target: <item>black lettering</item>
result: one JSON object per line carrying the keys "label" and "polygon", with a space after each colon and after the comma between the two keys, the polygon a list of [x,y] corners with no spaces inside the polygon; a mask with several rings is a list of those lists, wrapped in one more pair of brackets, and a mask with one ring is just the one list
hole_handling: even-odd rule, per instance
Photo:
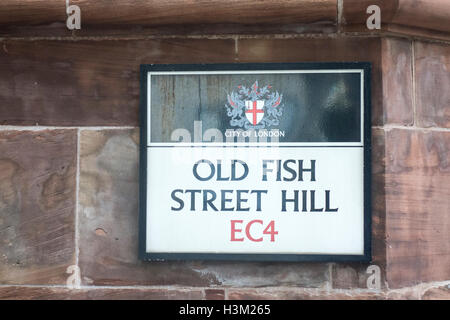
{"label": "black lettering", "polygon": [[185,190],[185,193],[190,193],[191,195],[191,205],[190,210],[193,211],[195,210],[195,201],[196,203],[195,194],[197,193],[201,193],[201,190]]}
{"label": "black lettering", "polygon": [[267,167],[267,163],[272,163],[275,161],[273,160],[263,160],[263,174],[262,181],[267,181],[267,172],[271,172],[274,170],[272,169]]}
{"label": "black lettering", "polygon": [[303,178],[303,173],[305,172],[309,172],[311,173],[311,177],[310,181],[316,181],[315,178],[315,164],[316,160],[311,160],[311,167],[308,169],[303,167],[303,160],[299,160],[299,174],[298,181],[304,181]]}
{"label": "black lettering", "polygon": [[[248,165],[244,162],[240,160],[233,160],[232,163],[232,174],[231,181],[238,181],[242,180],[246,178],[249,172],[249,170]],[[236,177],[236,163],[240,163],[243,167],[244,168],[244,172],[242,176],[240,177]]]}
{"label": "black lettering", "polygon": [[243,208],[241,206],[241,202],[245,202],[244,203],[248,201],[248,199],[242,199],[241,197],[241,193],[247,193],[250,191],[248,190],[238,190],[236,191],[237,195],[237,206],[236,211],[249,211],[250,209],[249,207]]}
{"label": "black lettering", "polygon": [[307,190],[302,190],[302,212],[307,212]]}
{"label": "black lettering", "polygon": [[296,174],[295,170],[294,170],[287,165],[290,163],[294,163],[295,165],[295,160],[286,160],[283,164],[283,168],[291,174],[291,178],[289,178],[283,177],[283,181],[291,181],[295,180],[296,176]]}
{"label": "black lettering", "polygon": [[282,212],[286,212],[286,203],[289,202],[293,202],[294,204],[294,212],[298,212],[298,190],[294,190],[294,199],[287,199],[286,196],[286,190],[282,190]]}
{"label": "black lettering", "polygon": [[255,193],[257,194],[257,207],[256,211],[261,211],[261,194],[267,194],[268,191],[266,190],[252,190],[251,192],[252,194]]}
{"label": "black lettering", "polygon": [[[212,190],[207,189],[203,191],[203,211],[207,211],[207,206],[209,205],[214,211],[218,211],[218,210],[213,203],[213,202],[216,198],[216,193]],[[208,195],[211,195],[211,197],[208,197]]]}
{"label": "black lettering", "polygon": [[231,178],[227,177],[222,177],[222,164],[220,160],[218,160],[217,163],[217,181],[227,181]]}
{"label": "black lettering", "polygon": [[325,208],[326,207],[325,211],[328,212],[337,212],[338,210],[338,208],[330,208],[330,190],[325,190],[326,200],[325,202],[326,204]]}
{"label": "black lettering", "polygon": [[321,212],[325,209],[321,208],[315,208],[315,192],[314,190],[310,190],[310,204],[311,208],[310,211],[313,212]]}
{"label": "black lettering", "polygon": [[175,201],[179,203],[179,207],[177,208],[176,208],[172,206],[171,209],[171,210],[175,211],[179,211],[183,209],[184,205],[184,204],[183,200],[182,200],[176,196],[176,193],[183,193],[183,190],[179,189],[174,189],[171,194],[171,198]]}
{"label": "black lettering", "polygon": [[[214,176],[215,172],[215,168],[213,164],[208,160],[203,159],[203,160],[198,161],[194,164],[193,169],[193,173],[196,179],[197,179],[201,181],[207,181],[211,179]],[[206,163],[209,165],[210,169],[210,174],[208,177],[204,178],[200,177],[197,170],[198,166],[201,163]]]}
{"label": "black lettering", "polygon": [[232,202],[232,199],[226,199],[226,193],[231,193],[234,191],[232,190],[221,190],[221,211],[233,211],[234,209],[234,207],[230,208],[227,208],[226,205],[227,202]]}

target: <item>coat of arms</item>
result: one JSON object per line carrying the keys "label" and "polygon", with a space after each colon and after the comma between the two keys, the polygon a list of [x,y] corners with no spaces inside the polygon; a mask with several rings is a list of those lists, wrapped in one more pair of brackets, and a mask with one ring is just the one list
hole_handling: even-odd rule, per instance
{"label": "coat of arms", "polygon": [[271,91],[272,87],[268,85],[261,88],[258,85],[258,80],[249,88],[239,84],[238,91],[234,91],[227,95],[228,103],[224,105],[227,109],[227,114],[231,117],[230,124],[232,126],[242,127],[246,129],[262,129],[279,124],[279,118],[282,114],[283,106],[281,103],[283,96],[276,91],[275,92]]}

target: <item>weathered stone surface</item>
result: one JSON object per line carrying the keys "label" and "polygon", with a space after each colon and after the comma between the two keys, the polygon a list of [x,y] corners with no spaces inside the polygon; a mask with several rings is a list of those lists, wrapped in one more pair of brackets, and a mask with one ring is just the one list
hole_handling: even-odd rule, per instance
{"label": "weathered stone surface", "polygon": [[125,288],[116,289],[94,288],[71,289],[60,287],[0,287],[0,300],[85,300],[89,299],[108,300],[193,300],[199,300],[203,298],[203,294],[202,290],[194,288],[160,288],[156,289],[150,288],[146,289],[136,288]]}
{"label": "weathered stone surface", "polygon": [[363,292],[337,291],[339,290],[332,291],[305,289],[298,289],[276,288],[266,289],[260,288],[262,289],[230,289],[228,293],[228,298],[231,300],[380,300],[385,298],[385,294],[369,291]]}
{"label": "weathered stone surface", "polygon": [[[380,33],[388,26],[388,24],[392,19],[396,12],[398,5],[398,0],[342,0],[342,6],[341,25],[338,27],[345,32],[363,32],[375,34]],[[367,8],[372,5],[376,5],[380,7],[381,15],[381,29],[371,29],[367,28],[367,19],[374,13],[368,14],[367,12]]]}
{"label": "weathered stone surface", "polygon": [[238,56],[239,62],[345,62],[366,61],[372,63],[372,125],[378,125],[383,124],[383,119],[381,75],[381,40],[374,38],[347,38],[333,39],[244,39],[239,41],[238,46]]}
{"label": "weathered stone surface", "polygon": [[367,279],[370,275],[366,273],[367,265],[363,264],[354,264],[337,264],[333,265],[332,276],[332,284],[333,288],[338,289],[367,288]]}
{"label": "weathered stone surface", "polygon": [[[231,39],[190,39],[77,41],[4,41],[0,43],[3,49],[0,54],[0,124],[27,125],[77,125],[81,126],[138,125],[139,85],[139,65],[143,63],[198,63],[233,62],[363,61],[373,61],[372,93],[374,124],[382,124],[383,114],[381,106],[380,39],[344,38],[346,39],[279,39],[273,40],[251,39],[235,41]],[[115,61],[108,64],[104,61]]]}
{"label": "weathered stone surface", "polygon": [[338,264],[333,266],[332,277],[333,282],[332,283],[333,288],[344,289],[358,288],[362,288],[366,287],[366,278],[368,278],[364,276],[364,267],[359,265],[351,266]]}
{"label": "weathered stone surface", "polygon": [[381,13],[381,21],[383,24],[391,21],[395,14],[397,10],[398,6],[398,0],[343,0],[342,10],[342,25],[356,25],[360,27],[360,30],[367,31],[371,31],[367,29],[366,22],[369,15],[367,12],[367,8],[372,5],[376,5],[380,7]]}
{"label": "weathered stone surface", "polygon": [[450,139],[450,132],[433,131],[429,132],[410,130],[393,129],[386,133],[386,196],[387,278],[390,288],[396,288],[431,281],[444,281],[450,279],[450,232],[450,222],[448,211],[450,204],[450,168],[449,161]]}
{"label": "weathered stone surface", "polygon": [[338,289],[351,289],[356,288],[367,289],[367,279],[371,274],[367,273],[367,269],[371,264],[380,267],[381,272],[380,277],[381,289],[385,288],[386,241],[385,236],[385,138],[384,129],[373,128],[372,131],[372,169],[371,182],[372,186],[371,190],[372,196],[372,261],[369,263],[334,263],[332,266],[332,287]]}
{"label": "weathered stone surface", "polygon": [[168,27],[174,27],[173,34],[195,25],[196,33],[211,34],[211,29],[216,30],[217,34],[230,33],[234,30],[240,30],[242,35],[243,28],[251,27],[275,31],[267,28],[273,25],[282,26],[283,31],[296,24],[295,33],[311,32],[310,26],[314,30],[336,28],[340,22],[345,31],[374,32],[379,30],[367,30],[366,21],[369,15],[366,11],[370,5],[380,6],[383,31],[392,25],[413,30],[430,30],[435,33],[445,33],[449,31],[448,20],[450,13],[450,5],[447,0],[279,0],[260,2],[256,0],[228,1],[211,0],[206,2],[196,2],[181,0],[162,1],[150,0],[146,1],[134,0],[121,1],[112,5],[106,0],[99,0],[91,2],[81,1],[73,1],[80,6],[82,13],[82,30],[69,31],[64,23],[66,19],[65,3],[57,0],[24,0],[19,4],[14,0],[3,0],[0,4],[0,35],[13,36],[24,36],[49,35],[68,36],[93,35],[110,36],[121,32],[134,35],[143,33],[164,34]]}
{"label": "weathered stone surface", "polygon": [[450,128],[450,89],[450,59],[450,45],[444,45],[432,43],[418,42],[414,42],[415,56],[415,76],[416,98],[416,111],[417,121],[420,126],[429,127],[437,127]]}
{"label": "weathered stone surface", "polygon": [[189,2],[182,0],[160,1],[154,0],[142,1],[138,0],[120,1],[113,5],[107,0],[99,0],[92,2],[83,2],[80,6],[82,13],[82,26],[80,30],[68,30],[65,23],[66,19],[65,3],[57,0],[44,0],[22,1],[19,6],[14,0],[3,0],[0,4],[0,36],[12,37],[17,36],[56,36],[60,37],[85,36],[117,36],[176,35],[259,34],[302,33],[326,33],[337,32],[337,19],[336,0],[297,0],[265,1],[262,10],[259,0],[239,1],[226,1],[212,0],[205,2]]}
{"label": "weathered stone surface", "polygon": [[338,27],[334,21],[321,21],[317,23],[303,23],[298,20],[293,23],[285,24],[278,21],[268,24],[233,24],[229,23],[211,24],[207,25],[203,24],[177,24],[154,26],[106,25],[95,25],[72,31],[67,29],[65,23],[57,23],[49,25],[40,25],[36,26],[22,25],[9,25],[0,27],[0,37],[14,38],[15,37],[27,37],[50,36],[68,40],[79,39],[83,37],[113,37],[118,39],[129,39],[130,35],[134,38],[145,38],[149,37],[162,38],[166,36],[170,38],[178,37],[195,36],[203,37],[208,36],[214,38],[218,35],[231,37],[235,35],[277,35],[282,34],[287,35],[310,34],[323,35],[336,33]]}
{"label": "weathered stone surface", "polygon": [[372,159],[371,163],[372,165],[371,172],[372,170],[371,182],[372,196],[371,200],[372,212],[372,264],[378,265],[382,270],[382,277],[384,277],[386,258],[386,238],[385,234],[386,224],[385,225],[386,217],[385,188],[385,135],[383,129],[372,129]]}
{"label": "weathered stone surface", "polygon": [[387,300],[420,300],[420,292],[419,288],[415,287],[407,287],[409,288],[404,288],[395,290],[387,291],[386,296]]}
{"label": "weathered stone surface", "polygon": [[383,123],[388,124],[413,125],[413,116],[412,93],[413,95],[412,84],[412,66],[411,61],[412,49],[410,40],[387,39],[382,39],[382,59],[383,101],[384,119]]}
{"label": "weathered stone surface", "polygon": [[223,289],[205,289],[205,299],[208,300],[224,300],[225,298],[225,293]]}
{"label": "weathered stone surface", "polygon": [[369,16],[366,10],[371,5],[376,5],[380,7],[381,17],[381,30],[388,30],[392,26],[398,26],[402,28],[395,30],[400,33],[408,34],[408,29],[415,35],[420,34],[421,30],[432,30],[433,33],[445,33],[450,31],[448,24],[448,17],[450,14],[450,3],[446,0],[343,0],[343,8],[342,23],[345,31],[374,32],[380,32],[377,29],[369,30],[366,25],[366,21]]}
{"label": "weathered stone surface", "polygon": [[[183,0],[160,1],[154,0],[141,1],[137,0],[127,0],[112,4],[106,0],[98,0],[93,2],[84,2],[80,4],[83,16],[83,26],[89,27],[93,25],[151,26],[177,24],[215,24],[219,23],[242,24],[268,24],[277,22],[286,24],[301,22],[305,23],[336,22],[336,0],[280,0],[266,1],[262,4],[258,0],[230,1],[210,0],[206,2],[190,2]],[[65,3],[57,0],[25,0],[19,5],[13,0],[3,0],[0,6],[0,25],[46,25],[57,22],[64,22],[66,18],[65,13]]]}
{"label": "weathered stone surface", "polygon": [[138,258],[138,130],[125,130],[117,129],[100,131],[82,130],[81,135],[80,184],[79,198],[80,258],[81,277],[83,284],[106,285],[172,285],[195,286],[214,286],[218,285],[238,287],[247,286],[274,286],[279,285],[309,287],[323,287],[328,281],[328,264],[323,264],[228,262],[201,261],[169,262],[140,262]]}
{"label": "weathered stone surface", "polygon": [[443,286],[435,288],[431,288],[427,290],[423,293],[422,298],[424,300],[450,300],[450,285],[445,285],[447,286]]}
{"label": "weathered stone surface", "polygon": [[108,41],[0,41],[0,117],[0,124],[22,125],[93,126],[138,125],[139,92],[139,65],[146,63],[195,63],[234,62],[235,54],[235,41],[218,39],[214,40],[200,39],[165,39],[167,40]]}
{"label": "weathered stone surface", "polygon": [[67,266],[74,264],[74,233],[77,136],[76,130],[45,130],[41,131],[0,131],[0,284],[65,284]]}
{"label": "weathered stone surface", "polygon": [[324,287],[329,280],[329,269],[327,264],[323,263],[284,263],[250,262],[200,262],[192,267],[192,268],[216,280],[221,285],[229,287],[260,287],[281,285],[314,288]]}
{"label": "weathered stone surface", "polygon": [[393,23],[427,29],[431,29],[440,31],[449,32],[450,28],[448,21],[448,17],[450,16],[450,3],[446,0],[398,0],[398,9],[392,20]]}
{"label": "weathered stone surface", "polygon": [[405,26],[394,24],[390,24],[383,27],[383,32],[387,32],[391,34],[395,34],[407,37],[419,39],[423,39],[443,41],[448,42],[450,39],[450,32],[444,32],[428,29],[417,28],[413,27]]}

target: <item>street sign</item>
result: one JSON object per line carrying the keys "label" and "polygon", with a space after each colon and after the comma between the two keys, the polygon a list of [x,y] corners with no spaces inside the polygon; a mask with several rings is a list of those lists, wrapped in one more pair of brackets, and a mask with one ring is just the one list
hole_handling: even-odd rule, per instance
{"label": "street sign", "polygon": [[370,63],[292,63],[284,64],[141,65],[140,219],[140,257],[145,260],[195,260],[199,259],[281,261],[369,261],[371,257],[370,164]]}

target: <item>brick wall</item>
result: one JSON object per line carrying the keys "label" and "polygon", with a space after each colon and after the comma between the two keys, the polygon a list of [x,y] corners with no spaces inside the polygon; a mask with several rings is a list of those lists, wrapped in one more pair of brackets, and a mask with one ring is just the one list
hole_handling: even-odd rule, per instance
{"label": "brick wall", "polygon": [[[327,22],[314,34],[309,27],[297,34],[172,35],[107,36],[81,35],[67,37],[17,36],[17,28],[7,29],[13,36],[0,38],[0,298],[82,299],[86,298],[181,299],[424,299],[449,298],[450,264],[450,40],[395,34],[387,32],[369,34],[342,30],[355,25],[339,26],[333,20],[352,19],[354,11],[345,11],[334,18],[318,17]],[[178,262],[140,262],[137,257],[138,205],[138,144],[139,64],[146,63],[283,62],[301,62],[305,61],[370,61],[373,65],[372,89],[373,167],[373,263],[381,268],[382,286],[381,290],[369,290],[366,286],[368,264],[352,263],[286,263],[194,261]],[[79,280],[80,288],[70,287]],[[78,268],[80,273],[70,274]]]}

